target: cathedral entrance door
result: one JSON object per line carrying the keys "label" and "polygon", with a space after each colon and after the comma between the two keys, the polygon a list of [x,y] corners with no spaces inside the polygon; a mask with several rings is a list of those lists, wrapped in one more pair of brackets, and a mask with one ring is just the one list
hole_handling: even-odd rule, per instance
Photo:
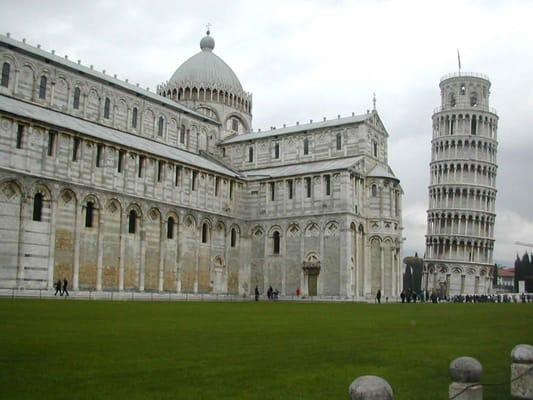
{"label": "cathedral entrance door", "polygon": [[308,275],[308,295],[311,296],[317,296],[317,279],[318,275],[312,274],[310,275]]}
{"label": "cathedral entrance door", "polygon": [[303,264],[304,277],[306,278],[307,288],[307,296],[318,296],[318,276],[320,272],[320,261],[316,260],[310,261],[305,261]]}

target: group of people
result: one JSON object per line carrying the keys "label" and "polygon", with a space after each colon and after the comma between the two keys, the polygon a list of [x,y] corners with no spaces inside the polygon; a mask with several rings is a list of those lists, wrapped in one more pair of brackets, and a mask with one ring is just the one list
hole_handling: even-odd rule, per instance
{"label": "group of people", "polygon": [[520,303],[529,303],[533,301],[533,295],[529,294],[522,293],[521,295],[502,294],[482,295],[457,295],[452,298],[452,301],[456,303]]}
{"label": "group of people", "polygon": [[412,302],[415,303],[418,301],[423,302],[428,302],[430,301],[434,303],[438,303],[438,297],[435,292],[430,294],[428,290],[417,293],[417,292],[409,288],[409,289],[402,291],[400,295],[401,301],[403,303],[407,302],[408,303]]}
{"label": "group of people", "polygon": [[[267,291],[267,298],[270,300],[277,300],[279,296],[279,292],[276,288],[275,291],[270,285]],[[260,293],[258,288],[256,285],[254,293],[255,295],[255,301],[259,301]]]}
{"label": "group of people", "polygon": [[66,278],[64,278],[62,282],[61,279],[58,279],[54,286],[55,286],[55,292],[54,296],[57,296],[58,292],[61,296],[65,295],[67,297],[69,296],[68,287],[68,282]]}

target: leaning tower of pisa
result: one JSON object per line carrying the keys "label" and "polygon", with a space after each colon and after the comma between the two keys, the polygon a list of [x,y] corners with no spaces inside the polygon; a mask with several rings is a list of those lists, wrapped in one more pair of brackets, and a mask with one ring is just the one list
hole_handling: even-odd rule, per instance
{"label": "leaning tower of pisa", "polygon": [[432,154],[430,165],[429,205],[427,216],[427,228],[423,286],[430,291],[434,290],[442,296],[452,296],[460,294],[486,294],[492,290],[492,279],[497,165],[496,161],[498,115],[489,107],[490,83],[488,77],[475,73],[463,73],[459,72],[445,76],[440,80],[441,106],[435,110],[432,117],[433,125]]}

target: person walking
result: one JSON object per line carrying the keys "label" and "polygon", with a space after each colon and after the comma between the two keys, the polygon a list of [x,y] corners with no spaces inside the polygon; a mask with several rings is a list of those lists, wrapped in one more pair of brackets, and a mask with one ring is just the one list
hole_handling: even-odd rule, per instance
{"label": "person walking", "polygon": [[67,289],[68,285],[68,282],[66,278],[64,278],[63,283],[63,294],[66,294],[67,298],[69,295],[69,293]]}
{"label": "person walking", "polygon": [[59,278],[58,280],[55,284],[55,288],[56,290],[54,296],[56,296],[59,292],[60,296],[62,296],[62,292],[61,290],[62,284],[61,286],[61,281]]}
{"label": "person walking", "polygon": [[255,297],[255,301],[258,301],[259,299],[259,291],[257,285],[255,288],[255,293],[254,291]]}
{"label": "person walking", "polygon": [[380,304],[381,298],[381,290],[378,290],[377,294],[376,295],[376,299],[378,304]]}

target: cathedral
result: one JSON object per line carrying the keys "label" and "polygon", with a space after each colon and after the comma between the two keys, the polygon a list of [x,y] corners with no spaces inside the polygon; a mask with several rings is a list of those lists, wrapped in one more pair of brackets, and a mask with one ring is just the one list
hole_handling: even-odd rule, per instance
{"label": "cathedral", "polygon": [[256,131],[252,126],[253,99],[230,67],[214,52],[215,42],[209,31],[200,41],[200,51],[182,64],[155,92],[56,54],[11,38],[9,34],[0,36],[0,288],[29,289],[51,289],[55,281],[66,278],[74,291],[122,291],[251,295],[257,287],[262,294],[270,287],[279,290],[281,296],[296,295],[370,300],[380,291],[383,297],[397,298],[402,289],[402,187],[388,164],[388,134],[375,108],[364,113]]}

